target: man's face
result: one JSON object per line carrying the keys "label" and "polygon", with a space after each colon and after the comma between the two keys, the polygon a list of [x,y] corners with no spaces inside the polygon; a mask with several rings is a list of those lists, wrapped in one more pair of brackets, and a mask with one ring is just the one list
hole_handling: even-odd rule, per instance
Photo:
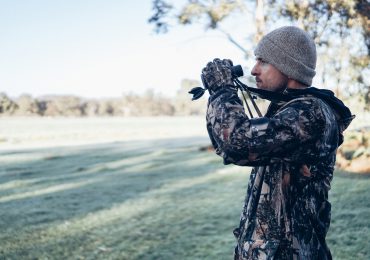
{"label": "man's face", "polygon": [[286,88],[288,81],[288,77],[283,74],[272,65],[266,62],[259,58],[257,60],[256,58],[256,63],[251,72],[252,75],[255,76],[256,83],[258,88],[271,91],[277,92],[282,91]]}

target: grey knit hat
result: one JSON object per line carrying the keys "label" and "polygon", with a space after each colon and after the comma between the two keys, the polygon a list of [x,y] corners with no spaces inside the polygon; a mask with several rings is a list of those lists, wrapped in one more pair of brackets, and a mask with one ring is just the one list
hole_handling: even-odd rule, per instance
{"label": "grey knit hat", "polygon": [[287,76],[309,86],[311,85],[312,79],[315,75],[316,59],[316,48],[313,40],[305,31],[293,26],[285,26],[272,31],[263,37],[257,46],[254,52],[255,56],[273,65],[281,72]]}

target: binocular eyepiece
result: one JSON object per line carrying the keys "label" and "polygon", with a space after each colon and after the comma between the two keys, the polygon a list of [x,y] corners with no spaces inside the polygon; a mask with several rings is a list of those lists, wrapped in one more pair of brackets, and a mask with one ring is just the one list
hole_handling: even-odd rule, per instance
{"label": "binocular eyepiece", "polygon": [[232,76],[235,78],[242,77],[244,75],[243,70],[241,66],[242,65],[238,65],[234,66],[231,68]]}

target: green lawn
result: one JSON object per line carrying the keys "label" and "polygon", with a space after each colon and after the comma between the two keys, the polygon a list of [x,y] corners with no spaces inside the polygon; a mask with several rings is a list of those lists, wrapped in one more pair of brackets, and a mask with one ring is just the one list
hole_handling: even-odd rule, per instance
{"label": "green lawn", "polygon": [[[234,241],[232,230],[238,223],[249,175],[249,168],[222,165],[221,159],[212,153],[199,151],[199,146],[209,142],[203,137],[116,143],[74,147],[5,151],[0,152],[0,259],[205,259],[232,259]],[[328,241],[335,259],[370,259],[370,178],[336,172],[330,195],[332,206],[332,222],[328,237]]]}

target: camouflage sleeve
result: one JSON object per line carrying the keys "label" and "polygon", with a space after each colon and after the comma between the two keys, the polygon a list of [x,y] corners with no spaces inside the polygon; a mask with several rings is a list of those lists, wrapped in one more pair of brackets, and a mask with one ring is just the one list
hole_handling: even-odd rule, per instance
{"label": "camouflage sleeve", "polygon": [[309,100],[297,102],[293,102],[271,118],[263,117],[250,119],[246,116],[242,102],[238,96],[236,91],[230,90],[223,90],[223,91],[211,96],[208,103],[206,119],[207,123],[207,129],[211,140],[217,154],[223,157],[225,164],[233,163],[239,165],[263,165],[269,163],[274,160],[280,160],[284,158],[292,158],[289,154],[292,150],[306,151],[300,147],[313,142],[323,130],[325,123],[319,109],[315,109],[315,102]]}

